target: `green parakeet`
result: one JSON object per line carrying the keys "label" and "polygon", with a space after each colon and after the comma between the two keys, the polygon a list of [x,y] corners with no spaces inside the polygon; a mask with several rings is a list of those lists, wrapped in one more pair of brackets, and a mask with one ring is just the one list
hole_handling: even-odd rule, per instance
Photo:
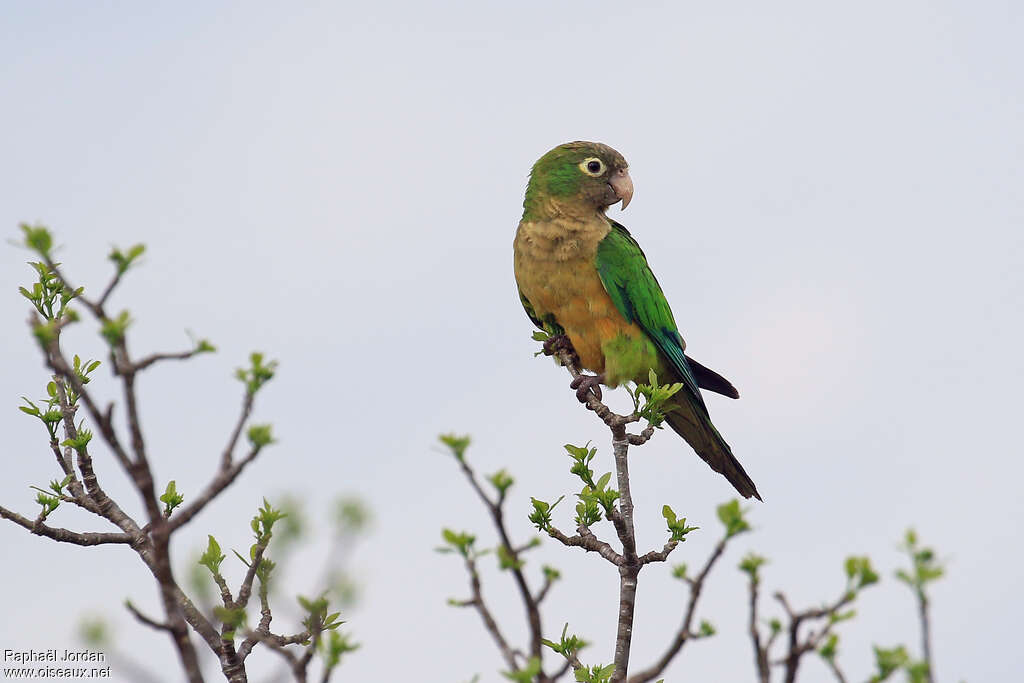
{"label": "green parakeet", "polygon": [[634,195],[626,161],[617,151],[598,142],[572,142],[556,147],[540,158],[532,168],[524,202],[524,212],[514,240],[514,268],[520,297],[527,314],[537,326],[566,334],[584,368],[596,374],[580,387],[580,398],[585,401],[585,391],[599,383],[613,388],[627,381],[646,383],[652,368],[660,380],[683,383],[683,389],[673,396],[666,421],[712,469],[724,475],[741,495],[761,499],[756,487],[712,423],[700,387],[737,399],[739,394],[729,381],[685,355],[685,344],[666,299],[639,246],[624,226],[606,216],[606,209],[620,201],[624,210]]}

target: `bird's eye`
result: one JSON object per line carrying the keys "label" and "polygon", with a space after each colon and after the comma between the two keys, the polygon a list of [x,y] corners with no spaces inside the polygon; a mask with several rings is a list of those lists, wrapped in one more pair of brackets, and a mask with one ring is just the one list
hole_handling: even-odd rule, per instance
{"label": "bird's eye", "polygon": [[605,165],[599,158],[589,158],[581,162],[579,166],[583,172],[590,176],[595,177],[602,175],[606,169]]}

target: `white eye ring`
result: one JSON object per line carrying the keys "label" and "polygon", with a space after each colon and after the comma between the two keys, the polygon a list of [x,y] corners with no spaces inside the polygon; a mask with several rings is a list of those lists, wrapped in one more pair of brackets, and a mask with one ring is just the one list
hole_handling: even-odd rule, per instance
{"label": "white eye ring", "polygon": [[598,177],[604,173],[606,169],[604,162],[600,159],[596,157],[591,157],[580,162],[579,167],[586,175],[593,177]]}

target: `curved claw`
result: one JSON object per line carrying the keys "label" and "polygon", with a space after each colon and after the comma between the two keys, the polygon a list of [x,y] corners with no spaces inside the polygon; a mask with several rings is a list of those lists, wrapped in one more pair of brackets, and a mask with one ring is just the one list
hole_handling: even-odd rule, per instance
{"label": "curved claw", "polygon": [[543,342],[543,353],[547,356],[555,355],[559,350],[564,348],[568,350],[573,349],[566,334],[559,334],[551,336]]}
{"label": "curved claw", "polygon": [[597,375],[581,375],[573,379],[569,386],[576,390],[577,399],[584,404],[589,400],[588,392],[592,392],[598,401],[602,400],[602,393],[600,385],[605,379],[603,374]]}

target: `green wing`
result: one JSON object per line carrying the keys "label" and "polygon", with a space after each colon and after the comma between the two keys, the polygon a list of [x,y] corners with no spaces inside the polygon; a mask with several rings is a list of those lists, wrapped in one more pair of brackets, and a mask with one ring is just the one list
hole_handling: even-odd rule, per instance
{"label": "green wing", "polygon": [[517,287],[517,289],[521,303],[527,315],[534,324],[539,328],[543,330],[544,326],[543,322],[537,315],[532,305],[529,301]]}
{"label": "green wing", "polygon": [[698,388],[698,383],[684,353],[684,344],[667,301],[639,246],[624,226],[612,221],[612,229],[597,247],[596,266],[603,285],[619,311],[627,320],[640,326],[660,351],[682,381],[689,399],[707,415],[707,409]]}
{"label": "green wing", "polygon": [[532,304],[523,294],[521,290],[518,290],[519,297],[522,305],[527,315],[534,324],[540,329],[550,334],[564,334],[564,330],[557,322],[552,314],[547,314],[542,317],[537,314]]}

